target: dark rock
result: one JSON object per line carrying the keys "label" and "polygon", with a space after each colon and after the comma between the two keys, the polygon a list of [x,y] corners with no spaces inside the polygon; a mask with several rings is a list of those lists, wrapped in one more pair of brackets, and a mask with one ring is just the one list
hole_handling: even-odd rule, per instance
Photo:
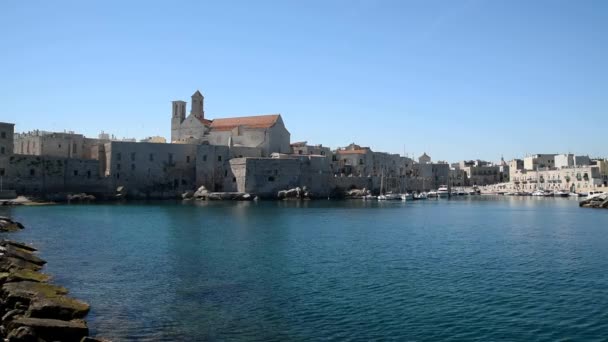
{"label": "dark rock", "polygon": [[4,252],[5,255],[23,260],[40,266],[46,264],[46,261],[33,254],[33,253],[15,246],[9,244],[4,247],[0,247],[0,252]]}
{"label": "dark rock", "polygon": [[0,219],[0,232],[14,232],[20,230],[23,226],[14,222],[13,221]]}
{"label": "dark rock", "polygon": [[20,259],[8,256],[3,256],[5,257],[0,257],[0,272],[9,272],[15,269],[26,269],[34,271],[39,271],[42,267],[42,266]]}
{"label": "dark rock", "polygon": [[5,323],[11,320],[16,316],[20,316],[24,315],[25,312],[23,310],[19,309],[14,309],[9,311],[2,317],[2,321],[5,325]]}
{"label": "dark rock", "polygon": [[0,242],[0,246],[4,246],[11,245],[27,251],[33,252],[37,251],[37,249],[31,246],[26,244],[8,240],[3,240]]}
{"label": "dark rock", "polygon": [[[13,331],[25,326],[31,330],[33,335],[48,341],[79,342],[83,339],[82,338],[87,336],[89,332],[86,323],[81,320],[66,321],[51,319],[29,318],[19,318],[8,323],[9,335],[13,334]],[[17,342],[22,340],[13,340]]]}
{"label": "dark rock", "polygon": [[89,337],[85,337],[79,342],[110,342],[112,341],[106,339],[100,338],[102,339],[98,338]]}
{"label": "dark rock", "polygon": [[59,286],[44,283],[27,281],[7,283],[2,286],[2,292],[6,308],[12,308],[16,306],[17,302],[30,303],[35,298],[52,298],[65,295],[68,293],[67,289]]}
{"label": "dark rock", "polygon": [[10,332],[7,337],[7,341],[12,342],[41,342],[44,340],[39,339],[31,328],[26,326],[22,326]]}
{"label": "dark rock", "polygon": [[90,306],[86,303],[75,299],[63,296],[50,297],[52,298],[37,297],[32,300],[27,314],[29,317],[40,318],[48,318],[68,320],[79,318],[84,318],[90,310]]}
{"label": "dark rock", "polygon": [[[30,270],[24,269],[13,269],[10,273],[6,273],[5,282],[17,282],[26,281],[43,282],[47,282],[50,280],[50,276]],[[3,273],[0,273],[0,282],[2,279]]]}

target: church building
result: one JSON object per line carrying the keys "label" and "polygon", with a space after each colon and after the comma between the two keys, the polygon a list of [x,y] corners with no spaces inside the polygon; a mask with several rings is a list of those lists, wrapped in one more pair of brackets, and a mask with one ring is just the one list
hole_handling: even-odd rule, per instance
{"label": "church building", "polygon": [[191,113],[186,117],[186,101],[172,101],[171,143],[205,144],[238,147],[251,147],[260,148],[262,157],[268,157],[272,153],[291,153],[290,134],[284,124],[280,114],[225,118],[210,120],[205,118],[204,107],[204,97],[198,90],[192,95]]}

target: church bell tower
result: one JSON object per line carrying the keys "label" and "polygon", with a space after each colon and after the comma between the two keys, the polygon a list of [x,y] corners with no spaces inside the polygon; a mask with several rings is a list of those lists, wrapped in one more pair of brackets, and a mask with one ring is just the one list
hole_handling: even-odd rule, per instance
{"label": "church bell tower", "polygon": [[191,114],[192,115],[200,119],[204,119],[204,98],[202,94],[198,90],[192,95]]}

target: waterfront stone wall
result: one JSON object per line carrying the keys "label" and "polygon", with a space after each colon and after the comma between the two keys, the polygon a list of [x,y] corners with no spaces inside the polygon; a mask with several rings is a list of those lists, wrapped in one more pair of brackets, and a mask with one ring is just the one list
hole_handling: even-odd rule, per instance
{"label": "waterfront stone wall", "polygon": [[14,146],[14,124],[10,123],[6,123],[0,122],[0,157],[4,157],[9,156],[13,154]]}
{"label": "waterfront stone wall", "polygon": [[196,184],[196,167],[197,145],[185,144],[170,144],[123,142],[109,142],[104,145],[105,159],[102,168],[111,188],[124,187],[128,194],[140,197],[167,197],[176,196],[187,190],[195,188]]}
{"label": "waterfront stone wall", "polygon": [[234,183],[238,192],[251,193],[264,198],[276,198],[279,191],[300,187],[306,187],[313,197],[326,197],[330,195],[329,181],[331,175],[328,158],[321,156],[292,156],[285,158],[237,158],[230,160],[232,182]]}
{"label": "waterfront stone wall", "polygon": [[99,162],[95,160],[73,159],[53,157],[14,154],[10,157],[0,158],[0,171],[4,169],[3,182],[3,188],[16,190],[20,194],[31,194],[38,195],[52,193],[79,192],[106,193],[108,184],[99,176]]}

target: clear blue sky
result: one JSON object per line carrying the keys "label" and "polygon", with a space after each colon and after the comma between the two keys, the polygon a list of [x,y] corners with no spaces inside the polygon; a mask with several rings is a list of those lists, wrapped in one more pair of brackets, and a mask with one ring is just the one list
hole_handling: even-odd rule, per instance
{"label": "clear blue sky", "polygon": [[140,138],[151,135],[170,136],[171,100],[190,100],[190,95],[198,88],[205,96],[207,118],[272,113],[281,113],[294,141],[304,140],[337,148],[355,142],[380,151],[421,154],[424,150],[434,158],[453,161],[477,158],[498,160],[503,153],[506,159],[530,153],[572,152],[608,156],[608,1],[513,0],[463,1],[374,1],[370,0],[268,1],[27,1],[9,0],[0,2],[0,121],[15,122],[17,131],[69,129],[94,137],[102,130],[124,136]]}

